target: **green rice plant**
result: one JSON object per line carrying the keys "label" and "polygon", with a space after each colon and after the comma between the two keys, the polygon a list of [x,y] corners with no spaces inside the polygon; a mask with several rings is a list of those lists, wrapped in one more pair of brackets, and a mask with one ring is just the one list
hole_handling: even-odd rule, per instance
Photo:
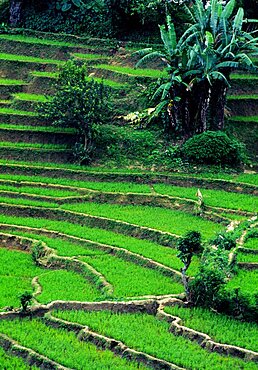
{"label": "green rice plant", "polygon": [[112,57],[109,57],[99,54],[80,53],[73,53],[72,55],[76,57],[77,58],[84,60],[93,60],[104,59],[102,58],[106,59],[110,59]]}
{"label": "green rice plant", "polygon": [[1,36],[0,34],[0,39],[14,41],[29,43],[34,44],[44,45],[48,45],[60,47],[74,47],[87,48],[86,44],[68,42],[66,41],[53,40],[44,38],[43,39],[36,37],[27,36],[21,35],[14,35],[2,34]]}
{"label": "green rice plant", "polygon": [[244,245],[245,248],[253,249],[257,250],[258,248],[258,238],[251,238],[247,240]]}
{"label": "green rice plant", "polygon": [[61,150],[66,149],[69,147],[66,145],[48,144],[40,143],[36,143],[18,142],[0,142],[0,147],[5,147],[24,148],[33,148],[38,149],[57,150]]}
{"label": "green rice plant", "polygon": [[33,71],[29,73],[31,74],[30,75],[34,76],[35,77],[41,77],[56,78],[58,77],[58,73],[56,72],[40,71]]}
{"label": "green rice plant", "polygon": [[12,108],[8,108],[2,107],[4,108],[0,108],[0,114],[6,114],[15,115],[28,116],[32,116],[36,117],[38,115],[34,112],[30,111],[26,111],[18,110]]}
{"label": "green rice plant", "polygon": [[133,263],[108,254],[101,254],[103,255],[89,256],[84,256],[79,259],[86,262],[93,266],[98,271],[104,274],[105,278],[114,286],[114,296],[118,298],[125,297],[130,297],[146,295],[161,295],[182,293],[183,289],[182,285],[163,275],[157,270],[153,270],[140,266],[138,266]]}
{"label": "green rice plant", "polygon": [[51,59],[47,59],[29,56],[23,55],[19,55],[3,53],[0,53],[0,60],[12,61],[17,62],[28,62],[32,63],[49,64],[61,65],[64,64],[64,61]]}
{"label": "green rice plant", "polygon": [[63,300],[86,301],[91,301],[102,300],[105,298],[100,291],[98,291],[96,287],[78,273],[72,271],[60,270],[53,271],[47,271],[39,275],[39,282],[43,289],[42,293],[37,298],[38,301],[45,304],[50,302],[54,300]]}
{"label": "green rice plant", "polygon": [[66,320],[88,325],[92,330],[116,339],[120,340],[128,346],[140,351],[142,351],[154,356],[171,362],[184,368],[203,370],[218,369],[222,370],[226,369],[230,370],[234,368],[239,369],[256,369],[258,365],[228,356],[223,356],[217,353],[213,353],[201,348],[198,344],[180,336],[176,336],[169,332],[170,323],[164,321],[160,321],[153,316],[139,313],[133,314],[117,314],[105,311],[99,312],[67,311],[63,312],[59,311],[54,315]]}
{"label": "green rice plant", "polygon": [[49,126],[42,126],[16,125],[1,123],[0,124],[0,129],[8,130],[21,131],[43,132],[50,133],[75,133],[74,129],[70,128],[65,128]]}
{"label": "green rice plant", "polygon": [[66,197],[79,196],[82,194],[78,191],[74,190],[74,191],[58,189],[46,187],[20,186],[5,185],[0,183],[0,191],[6,191],[20,193],[24,193],[43,196],[54,197],[59,197],[57,198]]}
{"label": "green rice plant", "polygon": [[167,306],[164,311],[172,315],[180,317],[183,320],[180,324],[209,335],[216,342],[243,347],[249,350],[258,351],[258,325],[254,323],[249,323],[240,321],[223,314],[219,314],[213,311],[197,307],[193,308],[185,308],[177,306],[171,307]]}
{"label": "green rice plant", "polygon": [[[204,204],[209,206],[225,208],[254,212],[256,212],[258,208],[258,198],[245,194],[234,193],[226,192],[221,190],[200,189],[203,196]],[[154,188],[157,193],[167,195],[180,197],[197,200],[197,196],[196,194],[198,189],[193,187],[189,188],[162,184],[155,184]]]}
{"label": "green rice plant", "polygon": [[[258,255],[256,254],[246,253],[242,252],[238,252],[237,255],[237,260],[238,262],[257,263],[258,265]],[[256,242],[257,244],[257,241]]]}
{"label": "green rice plant", "polygon": [[258,121],[258,116],[233,116],[229,118],[231,120],[241,122],[253,122],[257,123]]}
{"label": "green rice plant", "polygon": [[[152,176],[155,176],[159,174],[163,174],[162,172],[151,172],[146,170],[142,170],[130,168],[113,168],[115,167],[110,168],[101,166],[97,167],[85,166],[81,166],[73,164],[62,164],[37,162],[29,162],[23,161],[11,160],[7,163],[12,166],[17,165],[21,166],[22,165],[32,167],[38,167],[61,168],[72,169],[81,171],[85,171],[93,173],[101,173],[103,174],[108,173],[117,174],[138,174],[139,176],[148,174]],[[235,173],[231,174],[223,172],[203,172],[198,174],[191,174],[190,176],[194,178],[208,179],[215,180],[226,180],[237,184],[238,183],[256,185],[258,186],[258,174],[240,173],[241,174]],[[190,173],[180,173],[180,175],[174,174],[171,176],[174,180],[178,177],[182,177],[189,178],[189,174]],[[6,161],[0,159],[1,164],[6,164]],[[163,173],[166,175],[167,177],[167,173]]]}
{"label": "green rice plant", "polygon": [[155,207],[131,205],[126,206],[120,205],[101,204],[93,203],[86,203],[84,204],[66,204],[61,206],[61,208],[73,211],[97,216],[106,217],[156,229],[181,235],[189,231],[194,230],[202,232],[204,237],[208,238],[221,229],[221,226],[211,221],[202,219],[202,218],[180,211],[159,208]]}
{"label": "green rice plant", "polygon": [[226,288],[227,291],[232,291],[240,287],[240,292],[242,293],[250,299],[251,303],[255,303],[255,296],[257,296],[258,292],[258,270],[254,270],[250,271],[240,269],[236,275],[227,283]]}
{"label": "green rice plant", "polygon": [[37,370],[38,368],[34,366],[30,366],[27,364],[25,364],[21,358],[15,357],[6,353],[0,346],[0,362],[3,369],[6,370],[18,369],[21,370]]}
{"label": "green rice plant", "polygon": [[104,85],[114,89],[123,89],[128,88],[128,84],[124,83],[123,84],[112,80],[110,79],[106,79],[95,77],[88,77],[87,80],[94,79],[94,81],[98,82],[99,83],[103,83]]}
{"label": "green rice plant", "polygon": [[12,234],[34,239],[37,239],[46,243],[50,248],[55,249],[57,254],[61,256],[71,257],[76,256],[93,256],[102,254],[105,253],[101,250],[96,249],[92,248],[87,248],[86,246],[82,246],[78,244],[75,243],[77,242],[72,243],[62,239],[49,237],[42,235],[40,235],[35,232],[24,232],[16,230],[12,230]]}
{"label": "green rice plant", "polygon": [[0,292],[1,290],[0,299],[0,307],[11,306],[18,307],[20,304],[19,295],[27,290],[30,291],[32,290],[31,284],[32,278],[43,271],[40,268],[36,267],[32,261],[30,254],[14,250],[9,250],[5,248],[0,248]]}
{"label": "green rice plant", "polygon": [[228,95],[227,98],[229,100],[243,100],[248,99],[257,100],[258,98],[258,94],[243,94],[241,95]]}
{"label": "green rice plant", "polygon": [[152,69],[145,69],[133,68],[125,66],[118,66],[103,64],[99,64],[94,66],[94,68],[112,71],[117,73],[140,77],[159,78],[168,76],[167,75],[167,71],[163,70],[163,71]]}
{"label": "green rice plant", "polygon": [[91,343],[79,341],[73,332],[69,332],[64,329],[55,329],[45,325],[39,319],[35,320],[26,319],[22,320],[18,320],[9,321],[5,320],[0,322],[0,331],[16,340],[21,345],[28,347],[41,354],[63,365],[74,369],[93,370],[108,370],[113,369],[120,370],[147,369],[145,366],[137,364],[133,362],[129,362],[116,356],[110,350],[99,350]]}
{"label": "green rice plant", "polygon": [[0,79],[0,85],[22,85],[26,84],[26,82],[22,80],[10,79]]}
{"label": "green rice plant", "polygon": [[20,198],[16,198],[0,197],[0,203],[11,204],[29,206],[42,207],[53,208],[57,208],[59,205],[55,203],[46,202],[42,201],[33,200]]}
{"label": "green rice plant", "polygon": [[[151,259],[174,269],[179,270],[184,266],[177,256],[177,250],[169,247],[165,247],[155,243],[145,240],[141,240],[110,231],[97,229],[98,228],[90,228],[83,226],[61,221],[56,221],[40,219],[24,218],[19,217],[3,216],[0,215],[0,222],[27,226],[30,227],[40,227],[65,233],[69,235],[74,236],[117,247],[125,249]],[[66,256],[77,255],[79,254],[84,255],[89,253],[86,247],[79,247],[79,252],[74,253],[76,249],[70,247],[66,248],[65,242],[55,244],[55,246],[48,240],[47,244],[58,251],[58,254]],[[198,269],[199,261],[195,256],[189,269],[189,275],[195,275]],[[43,240],[41,234],[39,238]],[[93,253],[97,253],[95,249]]]}
{"label": "green rice plant", "polygon": [[232,73],[230,76],[231,79],[234,80],[257,80],[258,78],[258,76],[251,74],[246,74]]}
{"label": "green rice plant", "polygon": [[40,94],[21,93],[20,93],[16,93],[18,94],[13,94],[13,97],[16,99],[25,101],[40,102],[44,102],[49,101],[50,98],[51,100],[51,96],[48,96]]}
{"label": "green rice plant", "polygon": [[101,182],[89,181],[74,180],[67,178],[61,178],[38,176],[16,175],[0,174],[0,179],[13,180],[18,181],[22,181],[39,182],[49,184],[56,184],[60,185],[73,186],[78,188],[82,188],[89,189],[106,192],[131,193],[150,193],[150,189],[149,185],[133,183],[123,182],[104,182],[106,181]]}

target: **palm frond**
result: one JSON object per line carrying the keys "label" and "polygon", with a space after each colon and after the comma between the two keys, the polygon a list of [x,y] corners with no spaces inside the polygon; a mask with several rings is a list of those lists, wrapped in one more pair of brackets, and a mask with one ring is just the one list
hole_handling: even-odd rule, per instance
{"label": "palm frond", "polygon": [[235,6],[236,3],[235,0],[230,0],[226,5],[221,15],[221,19],[222,18],[226,20],[230,18],[233,13]]}
{"label": "palm frond", "polygon": [[234,19],[233,26],[233,30],[235,33],[240,31],[242,30],[242,26],[243,22],[244,12],[243,8],[239,8],[237,13]]}
{"label": "palm frond", "polygon": [[141,65],[149,61],[154,59],[155,58],[159,58],[163,60],[166,60],[166,55],[156,51],[152,52],[148,54],[143,56],[136,64],[136,68],[137,68]]}

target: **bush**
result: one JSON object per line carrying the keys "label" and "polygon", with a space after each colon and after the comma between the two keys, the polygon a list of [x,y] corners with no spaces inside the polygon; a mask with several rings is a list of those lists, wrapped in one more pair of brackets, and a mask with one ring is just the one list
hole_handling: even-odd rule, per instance
{"label": "bush", "polygon": [[237,237],[235,233],[231,232],[220,232],[222,233],[218,233],[211,243],[215,245],[219,248],[221,248],[226,250],[230,250],[236,247],[236,239]]}
{"label": "bush", "polygon": [[78,161],[82,164],[91,160],[93,148],[92,139],[92,127],[97,124],[101,124],[107,121],[111,113],[109,98],[110,90],[101,83],[92,80],[88,80],[86,67],[73,61],[69,61],[63,66],[56,85],[56,93],[53,98],[45,103],[40,104],[38,111],[40,116],[48,120],[54,125],[65,127],[70,127],[76,129],[78,136],[78,140],[75,153]]}
{"label": "bush", "polygon": [[191,301],[197,306],[210,307],[214,307],[218,299],[219,294],[223,287],[226,283],[227,279],[230,275],[232,267],[228,263],[228,252],[224,250],[220,249],[215,249],[207,247],[204,251],[201,261],[199,271],[195,277],[196,278],[189,283]]}
{"label": "bush", "polygon": [[199,164],[227,165],[234,166],[238,166],[245,160],[245,155],[243,145],[239,143],[236,139],[229,138],[224,132],[218,131],[207,131],[203,133],[194,136],[185,142],[182,148],[183,153],[186,158],[190,161]]}

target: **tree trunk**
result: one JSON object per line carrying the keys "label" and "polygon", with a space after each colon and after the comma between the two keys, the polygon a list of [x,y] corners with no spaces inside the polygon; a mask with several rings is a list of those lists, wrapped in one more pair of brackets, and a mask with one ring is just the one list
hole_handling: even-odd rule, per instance
{"label": "tree trunk", "polygon": [[210,108],[210,128],[213,130],[222,130],[224,127],[225,110],[226,100],[227,88],[226,84],[222,81],[215,81],[212,87],[211,101]]}
{"label": "tree trunk", "polygon": [[10,19],[9,17],[10,24],[12,27],[16,27],[20,24],[21,20],[21,12],[23,1],[21,0],[11,0],[10,3]]}

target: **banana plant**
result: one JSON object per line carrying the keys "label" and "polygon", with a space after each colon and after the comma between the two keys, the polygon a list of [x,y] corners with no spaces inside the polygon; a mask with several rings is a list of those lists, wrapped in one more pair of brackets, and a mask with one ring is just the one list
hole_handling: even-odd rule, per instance
{"label": "banana plant", "polygon": [[176,127],[180,123],[182,127],[182,132],[186,137],[196,132],[201,132],[207,129],[222,129],[224,125],[224,114],[227,90],[230,85],[230,74],[232,70],[241,69],[257,71],[252,61],[252,57],[258,55],[257,38],[254,32],[243,31],[244,17],[244,10],[240,7],[234,16],[235,0],[230,0],[224,5],[218,0],[211,0],[205,7],[202,0],[195,0],[191,7],[184,6],[192,22],[182,36],[177,40],[175,28],[168,15],[166,26],[160,26],[160,33],[164,48],[160,51],[154,51],[150,49],[145,49],[139,53],[141,57],[138,66],[154,57],[159,58],[165,63],[168,69],[169,76],[167,81],[160,85],[154,96],[160,95],[161,101],[157,107],[157,111],[165,107],[171,119],[171,127]]}

